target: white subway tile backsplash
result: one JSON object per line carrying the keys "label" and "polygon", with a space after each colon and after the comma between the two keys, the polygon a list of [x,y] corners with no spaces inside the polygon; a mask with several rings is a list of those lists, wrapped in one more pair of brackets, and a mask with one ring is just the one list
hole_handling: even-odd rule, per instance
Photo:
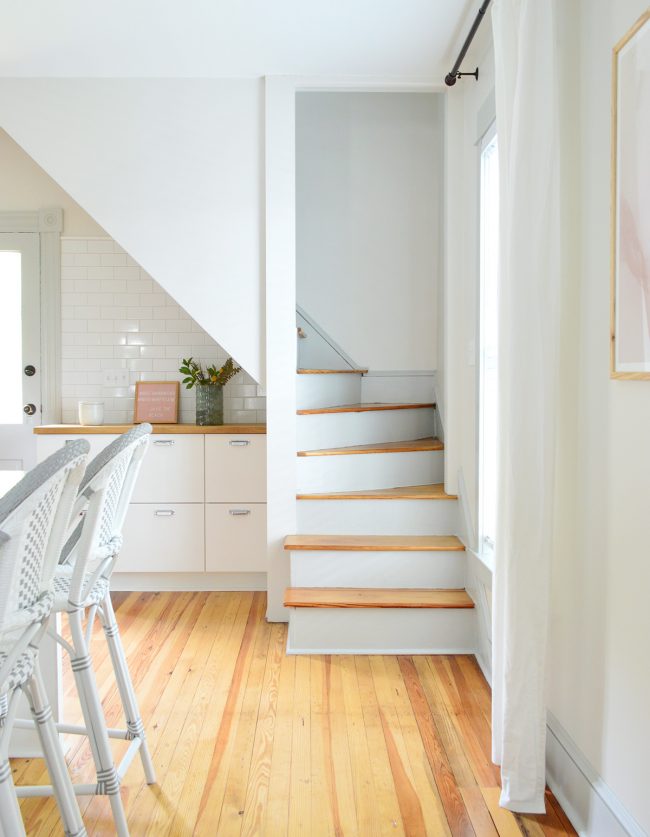
{"label": "white subway tile backsplash", "polygon": [[180,333],[191,333],[191,321],[178,319],[180,320],[166,320],[165,323],[166,331],[172,332],[173,331]]}
{"label": "white subway tile backsplash", "polygon": [[[113,304],[127,307],[131,306],[146,305],[146,301],[141,303],[141,299],[142,295],[128,291],[124,293],[115,294],[113,300]],[[152,306],[155,303],[151,303]]]}
{"label": "white subway tile backsplash", "polygon": [[63,254],[68,253],[83,253],[87,252],[87,247],[88,239],[84,238],[64,238],[61,239],[61,250]]}
{"label": "white subway tile backsplash", "polygon": [[84,293],[93,293],[101,291],[101,284],[99,280],[76,279],[74,282],[74,291]]}
{"label": "white subway tile backsplash", "polygon": [[[204,363],[222,365],[228,354],[116,243],[109,239],[63,238],[61,247],[62,291],[62,381],[62,421],[73,423],[78,422],[78,400],[89,397],[101,399],[105,407],[104,415],[106,423],[127,423],[132,421],[134,386],[138,380],[181,380],[185,376],[177,371],[183,357],[192,356]],[[241,373],[225,388],[224,417],[227,422],[242,423],[266,421],[265,401],[262,391],[248,375]],[[180,420],[191,423],[195,420],[195,392],[186,390],[181,384]],[[103,385],[106,370],[128,369],[129,387],[111,387]]]}
{"label": "white subway tile backsplash", "polygon": [[87,268],[76,266],[62,266],[61,271],[61,280],[79,280],[88,278],[87,275]]}
{"label": "white subway tile backsplash", "polygon": [[163,333],[157,333],[153,334],[153,345],[158,346],[166,346],[177,345],[179,342],[179,335],[174,333],[168,332]]}
{"label": "white subway tile backsplash", "polygon": [[[135,332],[127,334],[127,345],[136,346],[142,346],[153,345],[154,341],[154,335],[149,333],[138,332]],[[160,353],[158,356],[162,356]]]}
{"label": "white subway tile backsplash", "polygon": [[[120,293],[126,293],[127,288],[127,284],[125,281],[112,278],[101,278],[101,292]],[[106,271],[111,271],[111,268],[100,268],[97,270]]]}
{"label": "white subway tile backsplash", "polygon": [[109,346],[103,346],[89,346],[87,349],[87,357],[89,358],[106,359],[115,357],[116,348]]}
{"label": "white subway tile backsplash", "polygon": [[[116,267],[114,271],[114,279],[129,282],[141,280],[140,268],[133,266],[126,266],[124,267]],[[131,288],[131,292],[136,292],[136,288]],[[149,283],[149,289],[152,287]]]}
{"label": "white subway tile backsplash", "polygon": [[117,319],[113,321],[113,326],[112,330],[116,333],[123,332],[138,332],[140,329],[140,323],[136,320]]}
{"label": "white subway tile backsplash", "polygon": [[116,346],[112,351],[115,358],[129,359],[130,358],[137,358],[141,356],[141,346],[136,346],[129,345],[125,346]]}
{"label": "white subway tile backsplash", "polygon": [[153,289],[153,284],[151,279],[146,278],[134,279],[136,280],[129,279],[128,282],[129,291],[133,293],[150,293]]}
{"label": "white subway tile backsplash", "polygon": [[112,239],[87,239],[87,252],[92,253],[114,253],[114,243]]}
{"label": "white subway tile backsplash", "polygon": [[74,254],[70,257],[74,260],[70,263],[78,266],[89,267],[99,266],[101,263],[101,258],[100,254],[82,253],[80,254]]}
{"label": "white subway tile backsplash", "polygon": [[150,320],[153,316],[153,309],[150,307],[139,307],[128,307],[126,316],[131,319]]}
{"label": "white subway tile backsplash", "polygon": [[88,331],[95,333],[110,333],[114,332],[114,321],[112,320],[97,319],[87,320]]}
{"label": "white subway tile backsplash", "polygon": [[[113,272],[113,268],[105,266],[94,266],[87,268],[87,278],[91,280],[106,281],[111,281],[114,279]],[[101,290],[110,290],[108,287]]]}
{"label": "white subway tile backsplash", "polygon": [[126,266],[126,254],[120,254],[113,253],[109,254],[101,254],[101,266]]}
{"label": "white subway tile backsplash", "polygon": [[104,314],[100,314],[100,306],[93,306],[81,305],[73,307],[74,315],[73,315],[75,319],[97,319]]}
{"label": "white subway tile backsplash", "polygon": [[83,332],[87,331],[88,325],[87,321],[71,319],[62,319],[62,333],[74,333]]}
{"label": "white subway tile backsplash", "polygon": [[102,345],[125,346],[127,343],[127,338],[126,334],[121,334],[117,332],[112,332],[99,335],[100,339],[99,341]]}

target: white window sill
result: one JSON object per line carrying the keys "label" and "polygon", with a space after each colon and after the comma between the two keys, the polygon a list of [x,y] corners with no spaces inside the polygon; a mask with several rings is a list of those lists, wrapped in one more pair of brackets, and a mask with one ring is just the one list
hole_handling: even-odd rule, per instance
{"label": "white window sill", "polygon": [[467,550],[494,575],[494,549],[484,544],[478,552],[470,549]]}

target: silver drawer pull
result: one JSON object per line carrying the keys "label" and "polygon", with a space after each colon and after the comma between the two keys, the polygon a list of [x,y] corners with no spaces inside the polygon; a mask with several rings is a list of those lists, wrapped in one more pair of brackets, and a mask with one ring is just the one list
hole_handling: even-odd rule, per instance
{"label": "silver drawer pull", "polygon": [[163,439],[161,440],[155,440],[154,439],[153,444],[159,446],[172,446],[175,444],[175,440],[169,439]]}
{"label": "silver drawer pull", "polygon": [[231,445],[229,446],[241,446],[241,447],[250,445],[250,441],[248,440],[230,440],[229,444]]}
{"label": "silver drawer pull", "polygon": [[173,510],[164,509],[154,510],[154,514],[155,516],[164,517],[171,517],[175,515],[175,511]]}
{"label": "silver drawer pull", "polygon": [[230,509],[229,514],[233,516],[243,516],[248,515],[252,512],[248,509]]}

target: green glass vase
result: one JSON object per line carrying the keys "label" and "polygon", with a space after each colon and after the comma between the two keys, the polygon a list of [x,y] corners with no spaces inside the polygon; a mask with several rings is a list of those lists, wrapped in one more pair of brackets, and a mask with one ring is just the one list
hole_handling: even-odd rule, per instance
{"label": "green glass vase", "polygon": [[223,425],[223,386],[215,384],[196,385],[196,424],[200,426]]}

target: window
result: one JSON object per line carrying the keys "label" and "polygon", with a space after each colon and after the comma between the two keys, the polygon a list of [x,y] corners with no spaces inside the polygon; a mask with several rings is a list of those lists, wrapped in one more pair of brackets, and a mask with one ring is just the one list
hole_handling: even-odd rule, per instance
{"label": "window", "polygon": [[480,380],[479,503],[480,547],[481,551],[494,549],[496,524],[497,459],[498,423],[498,268],[499,236],[499,184],[498,151],[496,131],[491,129],[481,143],[480,170]]}

